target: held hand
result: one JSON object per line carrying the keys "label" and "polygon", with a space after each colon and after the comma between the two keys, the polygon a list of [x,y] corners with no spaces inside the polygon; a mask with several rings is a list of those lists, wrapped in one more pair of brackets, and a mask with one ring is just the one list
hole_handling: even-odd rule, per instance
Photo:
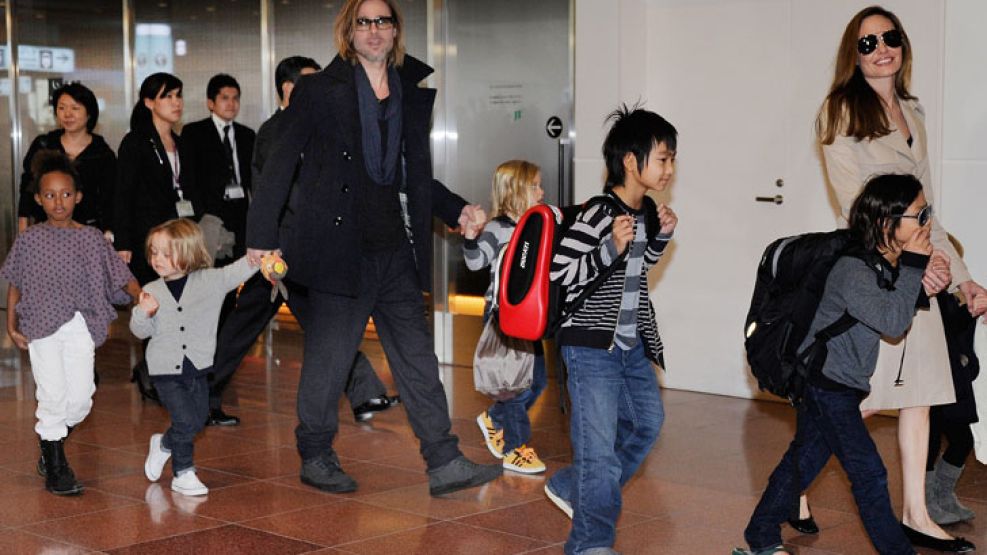
{"label": "held hand", "polygon": [[624,253],[629,243],[633,240],[634,234],[634,217],[624,214],[614,218],[612,230],[612,236],[618,254]]}
{"label": "held hand", "polygon": [[28,341],[27,337],[20,333],[17,329],[13,328],[8,328],[8,334],[15,345],[19,348],[23,350],[27,350],[29,341]]}
{"label": "held hand", "polygon": [[933,296],[946,289],[951,281],[951,275],[949,267],[949,257],[942,250],[935,250],[926,268],[922,281],[925,291],[928,296]]}
{"label": "held hand", "polygon": [[915,231],[902,247],[903,251],[906,251],[922,255],[931,255],[933,249],[929,237],[929,228],[923,227],[915,230]]}
{"label": "held hand", "polygon": [[458,219],[459,226],[458,231],[465,236],[468,233],[476,233],[471,237],[466,238],[474,238],[479,233],[478,229],[482,229],[482,225],[486,218],[485,212],[481,206],[477,205],[468,205],[464,206]]}
{"label": "held hand", "polygon": [[117,253],[125,264],[130,264],[132,257],[132,251],[126,250],[120,250],[122,251],[117,251]]}
{"label": "held hand", "polygon": [[972,316],[977,317],[983,315],[987,312],[987,290],[972,280],[959,284],[959,288],[963,293],[967,301],[967,306]]}
{"label": "held hand", "polygon": [[159,304],[155,297],[146,291],[141,291],[140,298],[138,304],[142,310],[146,313],[148,317],[153,317],[156,313],[159,307]]}
{"label": "held hand", "polygon": [[249,264],[253,267],[260,267],[262,262],[262,258],[271,251],[266,250],[262,249],[258,249],[248,248],[246,255],[248,259]]}
{"label": "held hand", "polygon": [[661,234],[667,235],[672,234],[677,225],[678,219],[676,214],[670,207],[663,203],[658,206],[658,214],[660,226],[659,230]]}

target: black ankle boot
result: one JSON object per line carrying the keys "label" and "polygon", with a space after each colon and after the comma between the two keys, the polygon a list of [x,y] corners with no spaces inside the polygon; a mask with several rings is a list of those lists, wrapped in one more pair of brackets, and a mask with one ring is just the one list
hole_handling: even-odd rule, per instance
{"label": "black ankle boot", "polygon": [[[42,448],[37,464],[36,469],[38,474],[42,477],[46,477],[46,472],[44,452]],[[66,438],[70,436],[75,426],[67,426],[67,431]]]}
{"label": "black ankle boot", "polygon": [[77,482],[65,456],[64,449],[64,439],[54,441],[41,441],[42,456],[45,468],[45,485],[47,490],[57,495],[74,495],[83,492],[83,486]]}

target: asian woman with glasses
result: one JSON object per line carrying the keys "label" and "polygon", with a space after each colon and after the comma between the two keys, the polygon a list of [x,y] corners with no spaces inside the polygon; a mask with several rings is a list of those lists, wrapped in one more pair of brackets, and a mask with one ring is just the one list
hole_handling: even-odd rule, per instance
{"label": "asian woman with glasses", "polygon": [[[897,15],[873,5],[858,12],[847,24],[837,53],[834,80],[820,110],[816,127],[830,184],[840,204],[843,218],[848,218],[853,201],[870,175],[887,173],[913,174],[922,184],[926,198],[933,199],[923,108],[909,90],[912,62],[912,45]],[[932,299],[930,309],[919,311],[907,336],[896,341],[881,341],[876,371],[871,379],[871,393],[860,407],[866,416],[881,410],[899,409],[898,436],[902,464],[903,496],[902,525],[913,545],[946,551],[970,551],[973,545],[944,531],[930,516],[926,502],[925,465],[928,450],[930,406],[952,403],[955,399],[942,319],[936,300]],[[929,210],[906,216],[931,221],[931,242],[936,249],[944,251],[951,261],[949,272],[927,272],[927,278],[963,292],[971,300],[987,293],[972,277],[948,240],[946,232]],[[798,514],[789,522],[803,533],[815,529],[804,497]]]}

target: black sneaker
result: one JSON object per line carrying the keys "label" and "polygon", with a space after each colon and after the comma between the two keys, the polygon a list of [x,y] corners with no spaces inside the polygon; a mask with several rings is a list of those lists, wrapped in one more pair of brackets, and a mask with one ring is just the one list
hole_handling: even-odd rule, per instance
{"label": "black sneaker", "polygon": [[332,453],[303,461],[300,475],[300,479],[303,483],[324,491],[336,493],[344,493],[356,491],[357,483],[342,470],[336,453]]}
{"label": "black sneaker", "polygon": [[235,416],[227,414],[221,409],[214,409],[210,411],[206,424],[208,426],[236,426],[240,424],[240,419]]}
{"label": "black sneaker", "polygon": [[435,496],[446,494],[484,484],[502,475],[503,471],[503,464],[478,464],[471,461],[464,456],[461,455],[448,463],[436,469],[428,471],[430,495]]}
{"label": "black sneaker", "polygon": [[353,409],[355,420],[359,422],[363,422],[372,419],[375,413],[386,410],[400,403],[400,397],[396,395],[394,396],[383,395],[379,397],[373,398]]}

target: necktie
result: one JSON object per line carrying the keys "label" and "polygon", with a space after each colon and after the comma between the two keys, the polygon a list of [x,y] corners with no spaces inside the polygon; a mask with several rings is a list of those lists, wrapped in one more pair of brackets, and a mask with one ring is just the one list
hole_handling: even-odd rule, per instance
{"label": "necktie", "polygon": [[232,181],[236,181],[236,175],[234,165],[234,155],[231,142],[229,136],[231,125],[228,124],[223,127],[223,141],[229,169]]}

